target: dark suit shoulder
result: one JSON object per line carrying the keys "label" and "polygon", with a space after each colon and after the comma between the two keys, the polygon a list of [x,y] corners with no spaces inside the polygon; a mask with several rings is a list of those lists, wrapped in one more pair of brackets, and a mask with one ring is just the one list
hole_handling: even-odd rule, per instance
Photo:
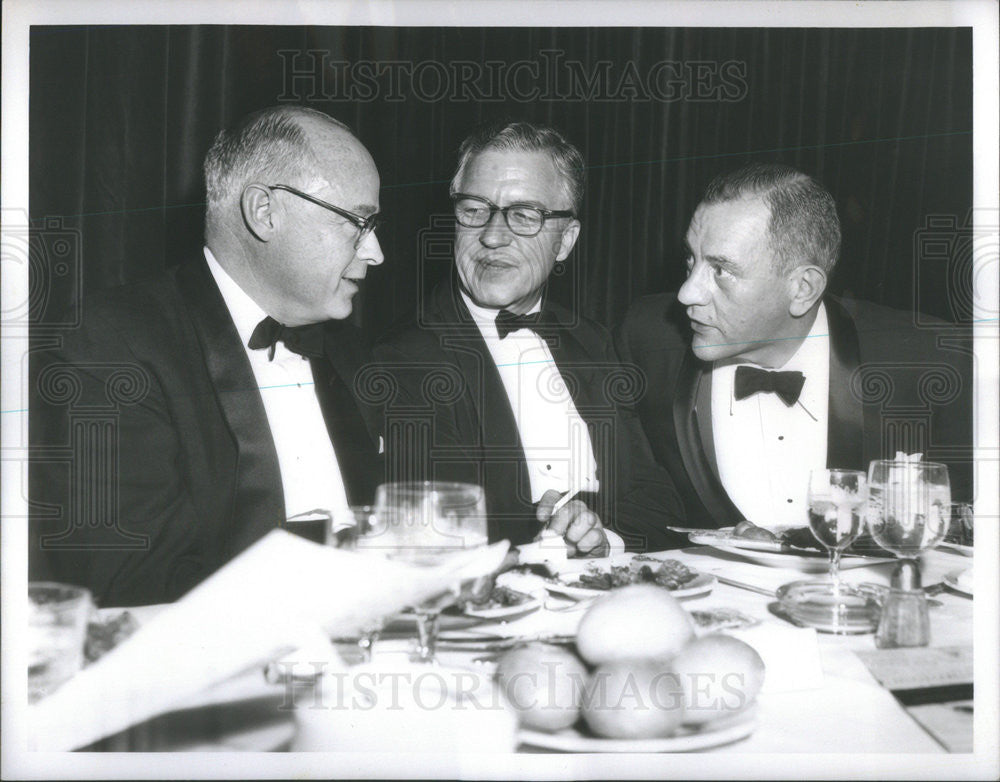
{"label": "dark suit shoulder", "polygon": [[141,314],[144,320],[175,316],[181,303],[181,299],[177,285],[175,273],[171,270],[142,280],[104,289],[88,294],[84,311],[84,320],[88,317],[99,318],[110,321],[128,320],[132,321],[137,314]]}
{"label": "dark suit shoulder", "polygon": [[616,344],[622,356],[641,361],[645,355],[653,353],[676,353],[679,357],[687,350],[690,340],[685,309],[676,299],[676,295],[671,292],[641,297],[631,304],[623,321],[615,331]]}
{"label": "dark suit shoulder", "polygon": [[424,325],[419,325],[412,319],[406,322],[397,324],[379,338],[374,347],[374,354],[376,358],[380,358],[391,355],[410,355],[416,358],[428,352],[440,348],[440,330]]}
{"label": "dark suit shoulder", "polygon": [[904,359],[915,356],[928,358],[938,349],[937,342],[940,335],[946,331],[954,335],[961,332],[963,328],[934,317],[905,310],[900,310],[856,299],[830,297],[828,305],[843,307],[852,320],[857,333],[863,359],[881,358],[894,359]]}
{"label": "dark suit shoulder", "polygon": [[173,351],[193,338],[193,331],[181,296],[172,272],[165,272],[155,277],[94,292],[87,295],[80,326],[64,334],[63,346],[68,354],[82,357],[112,355],[124,350],[138,357],[148,357]]}

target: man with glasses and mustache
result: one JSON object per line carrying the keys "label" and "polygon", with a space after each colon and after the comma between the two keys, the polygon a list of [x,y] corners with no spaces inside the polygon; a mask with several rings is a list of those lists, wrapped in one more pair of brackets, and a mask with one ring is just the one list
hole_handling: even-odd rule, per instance
{"label": "man with glasses and mustache", "polygon": [[[66,336],[62,348],[33,362],[38,389],[46,387],[46,373],[67,370],[78,389],[74,407],[107,408],[114,371],[131,378],[134,395],[116,406],[116,452],[105,470],[88,471],[82,454],[66,470],[42,463],[32,465],[32,500],[58,510],[56,515],[33,520],[33,572],[91,588],[99,604],[128,605],[173,601],[285,519],[317,509],[332,510],[371,501],[381,473],[377,431],[366,424],[370,411],[353,393],[355,371],[367,361],[356,332],[345,322],[368,267],[382,264],[383,256],[375,231],[379,206],[379,176],[370,154],[347,127],[323,113],[300,107],[278,106],[254,113],[218,135],[204,162],[207,199],[204,253],[151,280],[88,297],[82,327]],[[32,401],[34,444],[66,443],[70,429],[65,401],[42,392]]]}
{"label": "man with glasses and mustache", "polygon": [[[395,331],[376,348],[380,372],[391,376],[394,393],[386,408],[386,463],[398,478],[460,480],[484,486],[492,540],[506,538],[516,545],[531,541],[545,527],[564,539],[571,556],[602,556],[622,537],[632,549],[658,549],[675,543],[665,525],[678,522],[678,501],[665,472],[656,466],[630,407],[630,393],[639,381],[619,365],[608,333],[600,326],[548,299],[545,286],[557,263],[567,262],[581,229],[579,214],[584,182],[582,155],[555,130],[523,122],[482,128],[464,141],[451,187],[455,226],[453,273],[426,300],[416,322]],[[576,498],[562,504],[559,500],[576,491]]]}

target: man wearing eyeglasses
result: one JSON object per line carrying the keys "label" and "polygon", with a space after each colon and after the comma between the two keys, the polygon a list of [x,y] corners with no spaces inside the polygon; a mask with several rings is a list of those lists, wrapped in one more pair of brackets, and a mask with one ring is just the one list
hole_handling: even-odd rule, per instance
{"label": "man wearing eyeglasses", "polygon": [[[379,206],[379,176],[371,156],[349,129],[323,113],[299,107],[281,106],[259,111],[218,135],[205,160],[207,204],[204,254],[155,279],[87,298],[85,320],[51,362],[36,362],[39,396],[36,404],[39,436],[55,443],[81,438],[71,424],[81,410],[109,411],[115,421],[108,434],[114,442],[75,456],[67,474],[43,464],[33,466],[33,499],[56,509],[57,514],[36,526],[33,555],[44,554],[53,578],[91,587],[99,604],[124,605],[172,601],[286,519],[318,509],[332,511],[371,500],[381,472],[377,433],[366,425],[367,407],[353,395],[355,372],[366,360],[357,335],[345,321],[368,269],[384,261],[374,230]],[[63,370],[80,391],[70,406],[46,391]]]}
{"label": "man wearing eyeglasses", "polygon": [[662,548],[672,543],[666,528],[680,505],[665,473],[655,463],[620,386],[637,383],[617,362],[608,334],[598,325],[548,299],[545,286],[557,263],[567,262],[582,228],[578,217],[584,182],[582,155],[555,130],[526,123],[482,128],[464,141],[450,193],[456,221],[454,272],[425,303],[417,322],[392,333],[376,350],[381,372],[391,375],[395,395],[386,408],[387,457],[398,477],[461,480],[484,485],[492,539],[509,538],[515,545],[531,541],[544,526],[564,539],[572,556],[603,555],[621,538],[607,529],[612,526],[632,548]]}

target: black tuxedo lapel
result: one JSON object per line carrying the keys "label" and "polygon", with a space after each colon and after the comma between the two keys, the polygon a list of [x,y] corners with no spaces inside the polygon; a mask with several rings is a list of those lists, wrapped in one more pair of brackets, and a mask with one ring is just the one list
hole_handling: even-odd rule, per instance
{"label": "black tuxedo lapel", "polygon": [[827,440],[827,467],[836,467],[867,470],[864,451],[864,431],[877,431],[877,422],[864,420],[871,415],[851,393],[850,382],[851,376],[860,364],[860,352],[857,330],[851,317],[839,302],[828,297],[825,301],[829,331],[829,397]]}
{"label": "black tuxedo lapel", "polygon": [[283,521],[284,501],[278,461],[259,390],[238,334],[219,291],[205,262],[201,260],[178,268],[177,281],[202,348],[205,362],[218,402],[235,441],[238,455],[237,476],[232,516],[238,526],[230,532],[229,540],[220,542],[220,547],[231,558]]}
{"label": "black tuxedo lapel", "polygon": [[[711,432],[711,418],[710,393],[708,409],[696,409],[699,395],[699,387],[706,379],[706,368],[689,349],[685,353],[682,365],[678,374],[676,391],[674,396],[673,417],[678,446],[686,471],[698,497],[705,508],[708,521],[718,526],[724,526],[744,517],[727,494],[706,454],[702,439],[702,431]],[[707,424],[700,423],[699,418],[707,417]]]}
{"label": "black tuxedo lapel", "polygon": [[349,503],[353,505],[371,504],[374,500],[375,489],[380,481],[381,472],[376,446],[352,390],[356,369],[342,352],[338,340],[352,338],[343,334],[347,327],[338,323],[330,323],[324,331],[326,357],[310,359],[316,393],[337,460]]}
{"label": "black tuxedo lapel", "polygon": [[491,354],[458,290],[453,273],[451,285],[440,285],[435,292],[431,316],[442,321],[445,330],[440,334],[441,346],[455,357],[464,380],[468,384],[479,434],[480,463],[483,471],[481,479],[487,497],[490,540],[510,539],[515,545],[530,540],[537,532],[537,525],[530,516],[531,507],[530,480],[514,412]]}

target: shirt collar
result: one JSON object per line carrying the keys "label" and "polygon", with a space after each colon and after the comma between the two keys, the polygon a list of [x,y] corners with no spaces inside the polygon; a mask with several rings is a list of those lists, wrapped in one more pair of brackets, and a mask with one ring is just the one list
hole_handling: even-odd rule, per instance
{"label": "shirt collar", "polygon": [[815,319],[809,333],[797,350],[779,370],[784,371],[802,371],[808,378],[813,367],[820,363],[826,364],[829,359],[829,331],[825,305],[821,302]]}
{"label": "shirt collar", "polygon": [[[828,362],[829,330],[825,304],[821,302],[817,310],[816,317],[809,332],[793,355],[781,367],[770,367],[764,368],[772,371],[800,371],[809,376],[809,370],[819,362]],[[734,372],[736,366],[745,365],[760,368],[754,363],[737,358],[715,361],[712,369],[720,369],[729,368]]]}
{"label": "shirt collar", "polygon": [[233,320],[242,343],[246,345],[254,329],[267,314],[238,284],[225,270],[216,259],[210,250],[206,245],[204,253],[209,269],[213,276]]}

